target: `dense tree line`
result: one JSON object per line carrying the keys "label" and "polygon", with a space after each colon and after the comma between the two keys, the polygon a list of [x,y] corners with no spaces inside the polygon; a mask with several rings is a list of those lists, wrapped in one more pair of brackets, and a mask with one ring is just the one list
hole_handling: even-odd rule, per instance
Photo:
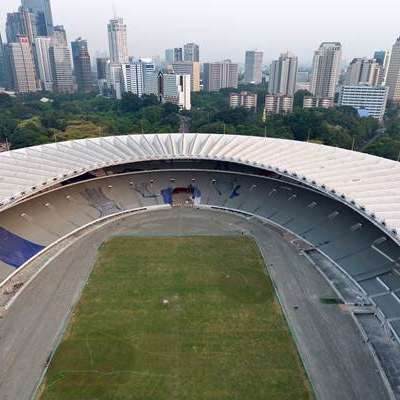
{"label": "dense tree line", "polygon": [[400,119],[399,108],[394,106],[389,108],[385,120],[385,129],[379,126],[378,122],[371,118],[360,118],[354,109],[347,107],[338,107],[330,109],[302,109],[303,96],[310,94],[305,91],[297,92],[294,100],[295,108],[293,113],[286,115],[273,115],[264,119],[263,110],[264,99],[267,92],[267,85],[248,85],[239,87],[238,91],[246,90],[258,93],[258,105],[257,112],[242,108],[230,109],[228,102],[230,90],[225,90],[215,93],[192,93],[192,110],[188,112],[180,112],[177,106],[170,104],[160,104],[156,96],[145,96],[141,98],[127,93],[122,100],[114,100],[91,94],[85,95],[80,94],[60,96],[46,93],[47,102],[41,102],[44,93],[14,98],[4,94],[0,96],[0,141],[8,141],[13,149],[56,141],[120,134],[162,132],[179,132],[180,114],[189,118],[192,132],[220,133],[265,136],[315,142],[333,146],[357,150],[397,160],[400,153]]}
{"label": "dense tree line", "polygon": [[94,95],[75,95],[55,96],[51,94],[46,95],[47,102],[41,101],[43,94],[32,95],[14,98],[4,94],[0,98],[0,141],[9,143],[12,149],[41,144],[56,141],[94,137],[119,134],[159,132],[177,132],[179,128],[178,106],[170,104],[160,104],[156,96],[145,96],[141,98],[128,94],[119,101]]}

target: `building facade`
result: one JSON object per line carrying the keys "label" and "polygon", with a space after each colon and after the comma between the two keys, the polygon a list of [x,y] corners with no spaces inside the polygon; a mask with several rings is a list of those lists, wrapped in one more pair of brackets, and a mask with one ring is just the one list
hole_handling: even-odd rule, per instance
{"label": "building facade", "polygon": [[260,84],[262,81],[262,75],[263,55],[263,51],[254,50],[246,51],[245,58],[245,74],[244,79],[246,83]]}
{"label": "building facade", "polygon": [[182,75],[187,75],[187,74],[191,76],[191,92],[200,92],[200,63],[198,62],[185,61],[181,62],[173,63],[172,66],[174,73]]}
{"label": "building facade", "polygon": [[184,61],[187,62],[199,62],[200,60],[199,45],[198,45],[194,43],[188,43],[184,45]]}
{"label": "building facade", "polygon": [[83,38],[79,38],[72,42],[71,43],[72,54],[74,70],[78,91],[86,93],[93,91],[93,83],[91,65],[91,60],[89,52],[88,47],[87,41],[82,39]]}
{"label": "building facade", "polygon": [[400,102],[400,36],[393,46],[390,59],[386,80],[386,84],[389,88],[389,92],[388,97],[389,100],[395,102]]}
{"label": "building facade", "polygon": [[174,53],[173,62],[182,62],[183,60],[183,49],[181,48],[174,48]]}
{"label": "building facade", "polygon": [[282,54],[279,59],[272,62],[270,70],[269,89],[269,94],[282,94],[288,96],[294,96],[296,89],[297,74],[298,64],[298,58],[291,53],[287,52]]}
{"label": "building facade", "polygon": [[321,98],[334,98],[337,83],[339,78],[341,63],[342,47],[339,42],[324,42],[314,54],[310,89],[312,94],[316,97]]}
{"label": "building facade", "polygon": [[251,110],[257,111],[257,95],[258,94],[244,91],[243,92],[237,93],[230,93],[229,98],[230,109],[231,108],[235,108],[242,107]]}
{"label": "building facade", "polygon": [[36,20],[37,30],[38,36],[51,36],[54,28],[53,21],[52,11],[51,7],[50,0],[22,0],[22,6],[27,9],[33,12],[36,16]]}
{"label": "building facade", "polygon": [[36,15],[27,9],[23,7],[19,7],[19,12],[7,13],[6,28],[6,35],[8,43],[17,43],[19,36],[27,37],[30,43],[33,44],[34,39],[37,35],[37,30]]}
{"label": "building facade", "polygon": [[108,37],[109,45],[110,59],[111,63],[116,63],[125,64],[129,62],[128,48],[127,35],[127,27],[124,23],[122,18],[115,18],[111,19],[107,27],[108,29]]}
{"label": "building facade", "polygon": [[140,97],[144,94],[144,73],[143,64],[140,62],[134,62],[136,63],[124,64],[121,65],[121,74],[123,86],[123,91],[126,93],[131,93],[136,95]]}
{"label": "building facade", "polygon": [[377,61],[381,68],[380,73],[378,84],[381,85],[386,85],[386,82],[388,67],[390,60],[390,51],[384,50],[374,51],[374,59]]}
{"label": "building facade", "polygon": [[293,112],[293,97],[284,95],[277,95],[267,94],[265,100],[265,116],[276,114],[287,114]]}
{"label": "building facade", "polygon": [[381,73],[381,66],[375,59],[363,58],[354,58],[350,64],[346,72],[344,83],[346,85],[365,85],[375,86],[379,84]]}
{"label": "building facade", "polygon": [[42,89],[46,91],[53,91],[53,79],[51,63],[50,59],[50,55],[51,37],[37,37],[34,42],[35,46],[35,50],[37,70],[41,84]]}
{"label": "building facade", "polygon": [[383,86],[355,85],[344,85],[341,89],[339,99],[339,106],[350,106],[354,108],[358,111],[365,110],[367,115],[379,120],[382,121],[385,113],[388,95],[388,88]]}
{"label": "building facade", "polygon": [[73,93],[75,89],[73,81],[73,74],[70,49],[68,45],[66,33],[63,26],[55,26],[53,32],[51,39],[51,43],[49,51],[54,86],[53,87],[55,92],[62,93]]}
{"label": "building facade", "polygon": [[160,77],[162,80],[162,84],[160,85],[162,93],[161,94],[163,102],[173,103],[180,107],[180,109],[185,110],[191,110],[191,80],[190,75],[168,74],[161,74]]}
{"label": "building facade", "polygon": [[37,84],[37,79],[36,75],[34,59],[31,45],[28,38],[21,35],[16,43],[9,43],[7,46],[11,69],[13,86],[16,92],[23,93],[35,92],[40,89]]}
{"label": "building facade", "polygon": [[308,108],[324,108],[326,109],[334,107],[334,102],[333,98],[314,97],[310,96],[305,96],[303,102],[303,108],[307,109]]}
{"label": "building facade", "polygon": [[222,62],[210,63],[204,63],[203,80],[204,90],[209,92],[218,91],[225,88],[238,88],[238,64],[232,63],[229,59]]}

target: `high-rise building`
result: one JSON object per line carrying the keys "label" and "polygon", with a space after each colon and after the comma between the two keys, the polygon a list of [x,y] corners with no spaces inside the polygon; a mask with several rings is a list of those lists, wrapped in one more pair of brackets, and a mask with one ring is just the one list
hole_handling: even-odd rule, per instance
{"label": "high-rise building", "polygon": [[325,98],[334,98],[337,83],[339,78],[341,62],[342,47],[340,43],[336,42],[323,42],[320,46],[318,50],[314,53],[311,83],[310,89],[312,94],[316,97]]}
{"label": "high-rise building", "polygon": [[174,62],[182,62],[183,60],[183,49],[181,48],[174,48]]}
{"label": "high-rise building", "polygon": [[165,63],[168,65],[172,65],[174,61],[174,49],[166,49],[165,52]]}
{"label": "high-rise building", "polygon": [[111,19],[108,25],[108,34],[110,57],[111,63],[115,63],[126,64],[129,62],[128,50],[127,37],[127,27],[124,23],[122,18],[115,18]]}
{"label": "high-rise building", "polygon": [[386,84],[386,80],[389,62],[390,60],[390,52],[386,50],[378,50],[380,51],[375,51],[374,55],[374,59],[377,61],[381,68],[380,73],[378,84],[380,85],[384,85]]}
{"label": "high-rise building", "polygon": [[123,64],[122,63],[121,70],[123,86],[124,93],[131,93],[136,95],[140,97],[144,94],[144,70],[142,62],[133,62],[135,63]]}
{"label": "high-rise building", "polygon": [[7,65],[8,63],[6,59],[5,49],[4,48],[4,43],[3,45],[1,34],[0,35],[0,87],[5,88],[9,86],[8,81],[9,83],[8,70]]}
{"label": "high-rise building", "polygon": [[280,114],[287,114],[293,111],[293,97],[284,95],[277,95],[267,94],[265,100],[265,115]]}
{"label": "high-rise building", "polygon": [[344,83],[346,85],[357,85],[366,84],[372,86],[378,85],[380,75],[381,71],[381,67],[379,63],[374,59],[364,58],[354,58],[350,64],[346,72]]}
{"label": "high-rise building", "polygon": [[17,42],[8,44],[8,54],[10,58],[10,63],[12,75],[13,86],[17,93],[26,93],[39,91],[38,90],[34,59],[32,51],[32,47],[27,36],[20,36]]}
{"label": "high-rise building", "polygon": [[187,74],[191,76],[191,92],[200,92],[200,62],[195,62],[185,61],[183,62],[177,62],[172,64],[172,66],[174,73],[182,75],[187,75]]}
{"label": "high-rise building", "polygon": [[339,99],[339,106],[350,106],[355,108],[362,115],[370,116],[379,120],[383,120],[386,108],[388,93],[388,88],[383,86],[357,85],[344,85],[341,89]]}
{"label": "high-rise building", "polygon": [[238,88],[238,64],[233,63],[229,60],[222,61],[224,62],[206,63],[204,65],[203,79],[204,89],[207,91],[211,92],[226,88]]}
{"label": "high-rise building", "polygon": [[247,109],[256,111],[257,109],[257,95],[256,93],[252,93],[245,91],[238,93],[230,93],[229,100],[230,107],[233,108],[243,107]]}
{"label": "high-rise building", "polygon": [[19,12],[7,13],[6,28],[6,34],[8,43],[14,43],[18,42],[18,37],[23,36],[27,37],[30,43],[33,43],[34,39],[37,35],[37,29],[36,18],[35,14],[23,7],[19,7]]}
{"label": "high-rise building", "polygon": [[393,46],[389,63],[386,81],[386,84],[389,88],[388,100],[395,102],[400,102],[400,36]]}
{"label": "high-rise building", "polygon": [[37,32],[39,36],[48,36],[52,35],[53,31],[53,20],[51,7],[50,0],[22,0],[22,6],[27,9],[32,11],[36,16]]}
{"label": "high-rise building", "polygon": [[280,94],[288,96],[294,96],[296,88],[297,74],[298,62],[298,58],[291,53],[287,52],[282,54],[279,59],[272,62],[270,70],[269,89],[269,94]]}
{"label": "high-rise building", "polygon": [[194,43],[188,43],[184,45],[184,61],[189,62],[199,62],[200,60],[199,49],[199,45],[198,45]]}
{"label": "high-rise building", "polygon": [[107,66],[107,88],[111,95],[117,99],[121,99],[122,97],[123,90],[122,77],[122,73],[121,64],[117,63],[113,63],[109,62]]}
{"label": "high-rise building", "polygon": [[262,75],[263,55],[263,51],[254,50],[246,51],[245,58],[245,72],[244,79],[246,83],[260,84],[262,81]]}
{"label": "high-rise building", "polygon": [[101,57],[96,59],[97,73],[97,79],[99,80],[106,79],[107,75],[107,64],[109,63],[110,59],[105,57]]}
{"label": "high-rise building", "polygon": [[191,110],[191,82],[190,75],[168,74],[162,74],[162,101],[175,104],[183,110]]}
{"label": "high-rise building", "polygon": [[37,69],[42,89],[48,91],[53,91],[53,79],[50,56],[51,37],[36,37],[34,43]]}
{"label": "high-rise building", "polygon": [[83,38],[79,38],[74,41],[71,44],[73,62],[76,81],[79,91],[87,93],[93,91],[93,86],[90,54],[89,53],[87,41],[82,39]]}
{"label": "high-rise building", "polygon": [[72,71],[71,54],[68,44],[65,30],[63,26],[55,26],[53,32],[51,39],[51,45],[49,50],[52,73],[54,84],[54,91],[61,93],[74,93],[73,75]]}

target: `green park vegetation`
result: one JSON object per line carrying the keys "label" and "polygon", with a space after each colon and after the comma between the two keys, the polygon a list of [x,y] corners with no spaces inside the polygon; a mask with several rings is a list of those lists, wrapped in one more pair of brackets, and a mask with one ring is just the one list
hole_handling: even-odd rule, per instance
{"label": "green park vegetation", "polygon": [[268,85],[241,85],[237,91],[247,90],[258,94],[258,108],[256,112],[240,108],[233,110],[229,108],[228,99],[231,89],[213,93],[200,92],[192,94],[192,111],[179,112],[178,107],[171,104],[160,104],[156,96],[145,96],[141,98],[130,94],[125,95],[122,100],[105,98],[95,94],[58,95],[46,94],[50,101],[44,103],[39,100],[45,95],[39,94],[12,98],[4,94],[0,96],[0,142],[8,141],[13,149],[56,141],[112,135],[143,133],[158,133],[179,132],[180,114],[184,115],[190,123],[191,132],[236,134],[274,137],[306,141],[360,151],[396,160],[400,153],[400,109],[392,104],[388,109],[383,128],[376,120],[369,118],[360,118],[355,109],[348,107],[337,107],[330,109],[302,109],[303,97],[309,92],[301,91],[297,92],[294,99],[294,112],[288,115],[274,115],[263,119],[263,105]]}
{"label": "green park vegetation", "polygon": [[123,236],[113,238],[102,246],[97,262],[61,343],[51,362],[39,394],[41,400],[115,399],[166,400],[229,400],[236,399],[305,400],[314,398],[312,391],[269,277],[265,273],[264,261],[254,240],[240,236],[216,237],[180,237],[144,238]]}

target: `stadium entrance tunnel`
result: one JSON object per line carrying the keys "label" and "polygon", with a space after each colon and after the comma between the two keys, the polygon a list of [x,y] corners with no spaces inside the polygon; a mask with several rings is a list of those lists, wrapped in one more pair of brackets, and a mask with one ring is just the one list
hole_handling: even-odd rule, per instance
{"label": "stadium entrance tunnel", "polygon": [[400,326],[396,323],[400,318],[400,276],[399,272],[400,246],[375,223],[341,201],[282,174],[236,163],[208,160],[157,160],[106,167],[65,182],[54,189],[29,198],[0,213],[0,277],[5,278],[25,267],[34,256],[66,236],[96,221],[130,210],[167,206],[212,207],[257,217],[283,229],[289,234],[307,244],[307,251],[317,251],[330,259],[364,294],[359,303],[370,304],[375,307],[379,316],[390,328],[392,335],[399,340],[400,336]]}

